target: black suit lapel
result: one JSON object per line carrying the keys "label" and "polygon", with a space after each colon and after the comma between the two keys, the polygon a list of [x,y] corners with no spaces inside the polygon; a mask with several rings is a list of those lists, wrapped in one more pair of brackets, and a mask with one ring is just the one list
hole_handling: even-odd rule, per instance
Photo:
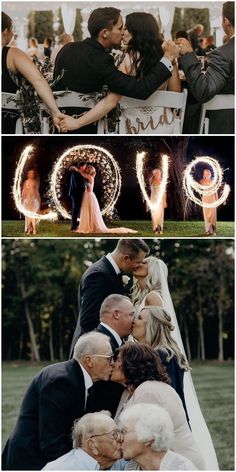
{"label": "black suit lapel", "polygon": [[116,350],[119,346],[115,338],[111,332],[102,325],[100,323],[97,328],[97,331],[108,336],[109,336],[113,353],[114,354]]}
{"label": "black suit lapel", "polygon": [[114,268],[106,256],[103,256],[102,260],[101,260],[105,267],[106,267],[115,283],[117,288],[120,291],[117,293],[122,293],[125,291],[123,290],[122,275],[120,274],[117,275],[117,274]]}

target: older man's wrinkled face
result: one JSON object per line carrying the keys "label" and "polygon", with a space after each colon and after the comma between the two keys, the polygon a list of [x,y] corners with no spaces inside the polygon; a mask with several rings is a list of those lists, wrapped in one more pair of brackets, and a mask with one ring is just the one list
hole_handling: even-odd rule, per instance
{"label": "older man's wrinkled face", "polygon": [[92,360],[92,367],[90,371],[90,373],[93,379],[93,381],[101,380],[105,380],[105,381],[109,380],[109,378],[112,372],[112,367],[114,363],[113,358],[113,354],[110,343],[108,340],[101,345],[97,345],[97,353],[90,356],[89,356]]}
{"label": "older man's wrinkled face", "polygon": [[96,459],[99,463],[103,462],[116,461],[121,458],[121,436],[116,424],[110,417],[109,420],[104,423],[101,433],[92,435],[93,440],[96,448],[98,452]]}

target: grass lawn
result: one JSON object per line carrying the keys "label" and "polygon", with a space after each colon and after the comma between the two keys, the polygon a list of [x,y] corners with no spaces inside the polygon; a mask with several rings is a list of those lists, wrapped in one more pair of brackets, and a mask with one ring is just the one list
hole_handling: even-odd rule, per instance
{"label": "grass lawn", "polygon": [[[198,365],[192,365],[192,372],[193,378],[200,404],[214,443],[220,466],[220,470],[234,470],[234,368],[232,364],[227,364],[206,363]],[[21,401],[27,385],[35,374],[43,367],[43,364],[32,365],[25,363],[12,363],[3,363],[2,376],[2,444],[4,445],[10,433],[14,426]]]}
{"label": "grass lawn", "polygon": [[[113,233],[110,235],[109,233],[89,234],[79,234],[70,231],[70,223],[65,221],[61,222],[52,222],[42,221],[38,224],[37,229],[38,233],[35,237],[63,237],[82,238],[90,236],[95,237],[103,237],[101,236],[109,237],[120,236],[120,233]],[[164,234],[157,237],[204,237],[204,225],[203,221],[176,221],[166,220],[164,228]],[[150,237],[156,236],[152,231],[152,230],[150,221],[117,221],[107,225],[110,227],[114,228],[119,227],[126,227],[139,231],[135,236]],[[2,221],[2,237],[21,237],[25,236],[24,231],[24,220],[18,221]],[[217,222],[217,237],[234,237],[234,222]]]}

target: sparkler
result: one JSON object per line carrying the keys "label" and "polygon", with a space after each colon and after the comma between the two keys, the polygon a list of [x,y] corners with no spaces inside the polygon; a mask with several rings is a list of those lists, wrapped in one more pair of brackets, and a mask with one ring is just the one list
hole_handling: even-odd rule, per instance
{"label": "sparkler", "polygon": [[[214,158],[207,156],[200,156],[202,157],[197,157],[193,160],[190,163],[185,169],[184,174],[183,183],[184,189],[188,198],[198,205],[205,208],[215,208],[219,206],[226,201],[230,191],[230,186],[225,183],[221,195],[215,202],[209,203],[203,202],[200,198],[195,195],[194,191],[198,193],[201,197],[211,195],[217,192],[222,185],[223,179],[223,171],[220,165]],[[191,173],[193,169],[198,163],[204,163],[208,165],[212,168],[212,172],[214,176],[211,184],[206,186],[199,183],[194,179]]]}
{"label": "sparkler", "polygon": [[35,149],[33,145],[28,145],[23,151],[21,155],[18,163],[16,169],[13,186],[13,197],[17,208],[19,212],[30,218],[34,218],[38,220],[53,220],[57,219],[57,214],[53,211],[48,212],[50,213],[45,214],[41,214],[30,211],[25,208],[22,202],[21,194],[22,192],[22,177],[25,165],[34,155],[34,151]]}
{"label": "sparkler", "polygon": [[57,211],[59,213],[66,219],[70,219],[72,217],[62,205],[60,201],[62,180],[64,172],[72,165],[76,162],[81,161],[85,161],[97,164],[101,171],[105,200],[106,200],[105,205],[101,212],[103,215],[109,213],[114,207],[120,194],[121,186],[121,176],[119,167],[116,161],[110,153],[105,149],[101,147],[93,145],[78,145],[68,149],[59,157],[54,166],[51,177],[50,186],[50,192]]}
{"label": "sparkler", "polygon": [[160,189],[157,196],[156,200],[152,203],[147,193],[146,188],[143,171],[145,155],[145,152],[138,152],[136,158],[136,171],[138,180],[142,193],[144,199],[150,210],[153,211],[159,207],[166,189],[168,179],[169,161],[169,157],[166,155],[162,155],[161,159],[161,163],[162,179],[160,185]]}

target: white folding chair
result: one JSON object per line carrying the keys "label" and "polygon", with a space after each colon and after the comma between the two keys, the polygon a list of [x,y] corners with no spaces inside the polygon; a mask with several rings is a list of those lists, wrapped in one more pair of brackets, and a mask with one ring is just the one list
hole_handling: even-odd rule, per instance
{"label": "white folding chair", "polygon": [[[173,126],[176,130],[177,128],[179,133],[182,133],[185,112],[187,97],[187,89],[182,89],[184,90],[180,93],[168,91],[163,91],[159,90],[153,93],[147,100],[143,100],[126,97],[123,97],[120,102],[121,111],[122,110],[139,108],[152,107],[163,107],[170,108],[174,110],[178,113],[175,119],[177,126]],[[126,133],[127,132],[124,120],[121,120],[119,127],[119,134]]]}
{"label": "white folding chair", "polygon": [[[16,101],[17,95],[12,93],[4,92],[2,92],[1,97],[1,105],[2,109],[7,111],[8,110],[18,111],[17,104],[16,106]],[[15,133],[16,134],[23,134],[24,131],[23,124],[21,117],[19,116],[20,117],[16,120]]]}
{"label": "white folding chair", "polygon": [[209,118],[205,116],[207,111],[218,110],[230,109],[234,109],[235,105],[234,104],[234,95],[232,94],[218,94],[210,100],[202,105],[200,118],[200,122],[199,133],[202,134],[209,134]]}
{"label": "white folding chair", "polygon": [[[57,105],[63,112],[63,109],[68,107],[73,108],[82,108],[89,109],[94,107],[96,103],[94,99],[90,95],[82,94],[77,92],[64,90],[66,91],[60,91],[52,92],[56,100]],[[44,116],[42,123],[43,130],[43,134],[49,134],[49,118]],[[97,125],[97,134],[104,134],[104,121],[100,118]],[[44,104],[42,104],[42,110],[43,112],[46,108]]]}

